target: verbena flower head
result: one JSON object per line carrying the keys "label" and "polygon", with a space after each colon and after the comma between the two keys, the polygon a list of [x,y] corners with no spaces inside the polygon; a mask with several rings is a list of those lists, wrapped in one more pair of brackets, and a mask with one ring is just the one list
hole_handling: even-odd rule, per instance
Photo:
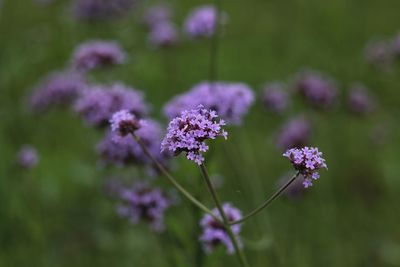
{"label": "verbena flower head", "polygon": [[72,8],[73,14],[78,20],[89,21],[93,21],[110,19],[115,18],[122,15],[128,11],[132,8],[136,1],[132,0],[74,0],[72,4]]}
{"label": "verbena flower head", "polygon": [[361,115],[365,115],[372,111],[374,107],[374,102],[373,100],[368,93],[368,91],[365,86],[364,86],[360,84],[354,84],[351,88],[348,96],[347,103],[349,110],[355,114]]}
{"label": "verbena flower head", "polygon": [[313,106],[317,108],[326,109],[330,107],[335,103],[337,96],[337,89],[332,80],[325,76],[317,72],[309,71],[300,74],[296,84],[296,88],[299,93]]}
{"label": "verbena flower head", "polygon": [[36,149],[29,145],[24,145],[19,151],[17,155],[17,162],[19,166],[25,169],[30,169],[34,167],[38,164],[39,160],[39,157],[37,152]]}
{"label": "verbena flower head", "polygon": [[243,83],[227,82],[216,82],[212,83],[206,82],[202,82],[193,86],[191,90],[181,95],[176,96],[165,105],[164,110],[164,114],[171,119],[179,115],[183,110],[187,110],[195,108],[199,105],[203,105],[205,108],[214,110],[229,124],[233,124],[237,125],[241,123],[243,118],[247,113],[249,109],[254,102],[254,94],[250,87]]}
{"label": "verbena flower head", "polygon": [[263,90],[262,99],[262,101],[265,107],[270,111],[274,113],[283,113],[288,107],[289,103],[288,94],[285,90],[285,86],[284,84],[275,82],[276,83],[267,84]]}
{"label": "verbena flower head", "polygon": [[300,172],[304,177],[303,184],[305,188],[307,188],[313,185],[312,181],[319,179],[319,175],[318,170],[323,168],[327,169],[327,164],[326,166],[325,160],[322,156],[322,152],[318,152],[318,148],[310,147],[304,147],[299,149],[297,148],[293,148],[286,151],[283,156],[288,158],[292,164],[294,168]]}
{"label": "verbena flower head", "polygon": [[65,72],[67,73],[53,73],[46,77],[40,83],[34,90],[34,91],[30,98],[30,106],[33,111],[38,112],[43,112],[55,107],[61,107],[66,106],[70,104],[76,99],[79,94],[83,90],[85,86],[85,82],[82,76],[76,73]]}
{"label": "verbena flower head", "polygon": [[173,119],[169,124],[166,135],[161,144],[161,151],[170,151],[177,155],[182,152],[185,152],[187,159],[194,161],[199,165],[203,164],[204,158],[203,154],[209,149],[205,141],[209,139],[214,139],[221,135],[227,140],[227,132],[221,128],[226,124],[223,120],[217,121],[218,116],[215,111],[205,109],[202,105],[194,109],[187,111],[183,111],[180,116]]}
{"label": "verbena flower head", "polygon": [[170,21],[172,17],[172,11],[170,7],[165,5],[159,4],[161,5],[155,5],[146,10],[143,17],[143,21],[146,26],[151,29],[152,28],[158,24]]}
{"label": "verbena flower head", "polygon": [[153,230],[159,232],[164,229],[164,215],[165,211],[171,204],[169,197],[159,188],[153,187],[144,183],[136,183],[132,188],[128,188],[121,190],[120,197],[123,203],[118,208],[118,213],[122,216],[128,218],[133,224],[137,224],[140,222],[148,223]]}
{"label": "verbena flower head", "polygon": [[[214,6],[210,5],[205,5],[196,8],[190,12],[186,20],[184,25],[186,34],[191,38],[210,37],[213,35],[216,29],[217,21],[217,11]],[[226,14],[222,13],[219,23],[224,24],[226,20]]]}
{"label": "verbena flower head", "polygon": [[136,117],[140,118],[148,114],[149,108],[145,102],[143,94],[139,91],[119,83],[115,83],[109,86],[99,86],[99,85],[88,87],[80,96],[75,103],[74,109],[83,119],[88,125],[95,126],[105,126],[108,124],[109,120],[114,113],[120,110],[126,110]]}
{"label": "verbena flower head", "polygon": [[309,143],[311,137],[312,131],[311,123],[303,116],[299,116],[290,120],[282,126],[278,133],[277,137],[276,142],[277,147],[285,151],[290,148],[297,148],[302,147]]}
{"label": "verbena flower head", "polygon": [[[211,253],[217,246],[221,245],[225,246],[228,254],[233,254],[235,250],[231,240],[225,229],[224,225],[217,221],[210,215],[206,214],[201,220],[200,225],[202,229],[202,233],[199,239],[203,246],[204,251],[207,253]],[[224,213],[226,214],[228,221],[233,222],[241,219],[242,217],[241,211],[233,206],[229,203],[224,203],[223,206]],[[235,235],[239,242],[239,246],[242,247],[239,235],[241,230],[241,224],[236,224],[231,226],[232,231],[234,235]],[[212,212],[216,217],[222,220],[221,216],[217,208],[213,208]]]}
{"label": "verbena flower head", "polygon": [[134,115],[127,110],[121,110],[115,113],[114,113],[110,120],[110,123],[112,131],[122,136],[126,136],[127,134],[132,133],[140,128],[140,122],[136,119]]}
{"label": "verbena flower head", "polygon": [[168,21],[164,21],[157,24],[152,27],[150,32],[149,35],[149,41],[152,46],[157,47],[168,47],[173,45],[177,43],[178,39],[178,35],[176,27],[172,23]]}
{"label": "verbena flower head", "polygon": [[124,63],[126,57],[125,53],[117,43],[112,41],[102,41],[96,40],[94,41],[89,41],[78,46],[75,51],[73,56],[73,60],[72,65],[78,70],[86,71],[92,69],[105,67],[114,65],[118,65]]}
{"label": "verbena flower head", "polygon": [[[109,131],[97,146],[97,151],[104,163],[119,166],[123,166],[131,164],[134,165],[144,165],[151,167],[152,162],[144,153],[141,148],[131,135],[121,136],[119,132]],[[157,158],[159,162],[165,163],[169,157],[169,155],[165,153],[160,153],[160,149],[162,136],[162,127],[155,121],[148,119],[144,121],[140,121],[140,128],[134,132],[142,141],[153,156]]]}

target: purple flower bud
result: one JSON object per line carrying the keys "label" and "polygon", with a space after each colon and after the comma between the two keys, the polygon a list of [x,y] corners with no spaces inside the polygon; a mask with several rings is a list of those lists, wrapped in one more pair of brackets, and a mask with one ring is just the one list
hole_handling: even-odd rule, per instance
{"label": "purple flower bud", "polygon": [[[221,245],[225,246],[228,254],[234,254],[234,247],[230,238],[223,224],[217,221],[210,215],[206,214],[201,220],[200,225],[203,231],[199,239],[203,246],[204,251],[207,253],[211,253],[217,246]],[[242,215],[240,210],[234,207],[229,203],[223,203],[223,209],[225,214],[229,222],[233,222],[241,219]],[[242,243],[239,236],[241,229],[241,224],[236,224],[231,227],[233,233],[239,241],[239,246],[242,247]],[[212,212],[216,217],[222,220],[221,216],[217,208],[213,208]]]}
{"label": "purple flower bud", "polygon": [[164,230],[164,214],[166,209],[172,204],[169,198],[160,188],[154,187],[144,183],[137,183],[132,186],[132,188],[121,189],[120,198],[123,203],[118,206],[118,212],[120,216],[128,218],[133,224],[137,224],[142,221],[148,223],[153,230],[157,232],[160,232]]}
{"label": "purple flower bud", "polygon": [[318,152],[318,148],[310,147],[305,147],[300,149],[294,148],[288,150],[282,155],[288,158],[292,164],[295,169],[300,172],[303,176],[303,184],[305,188],[312,186],[312,181],[319,179],[319,175],[318,170],[323,168],[328,169],[324,158],[322,158],[322,152]]}
{"label": "purple flower bud", "polygon": [[33,111],[38,112],[43,112],[55,107],[62,107],[70,104],[74,101],[85,86],[84,80],[82,76],[76,73],[54,73],[49,75],[35,88],[33,93],[30,98],[30,106]]}
{"label": "purple flower bud", "polygon": [[149,41],[152,46],[157,47],[168,47],[173,45],[177,43],[178,39],[178,35],[176,27],[171,23],[167,21],[165,21],[157,24],[152,27],[149,36]]}
{"label": "purple flower bud", "polygon": [[110,41],[100,41],[96,40],[94,41],[90,41],[82,44],[77,47],[74,53],[72,63],[74,67],[78,70],[85,71],[98,68],[101,68],[113,65],[117,65],[121,64],[125,62],[126,56],[124,52],[121,48],[116,42]]}
{"label": "purple flower bud", "polygon": [[365,115],[372,111],[374,107],[374,102],[372,98],[370,97],[366,88],[366,87],[360,84],[354,84],[351,88],[348,96],[347,103],[349,110],[355,114],[361,115]]}
{"label": "purple flower bud", "polygon": [[[192,38],[211,37],[214,33],[216,29],[217,19],[217,12],[214,6],[210,5],[205,5],[196,8],[190,12],[185,22],[185,31],[188,36]],[[222,13],[220,19],[219,23],[224,24],[226,21],[226,14]]]}
{"label": "purple flower bud", "polygon": [[72,10],[75,17],[79,20],[89,21],[98,20],[103,20],[108,19],[115,18],[127,12],[132,8],[136,1],[132,0],[74,0],[72,3]]}
{"label": "purple flower bud", "polygon": [[39,157],[37,152],[36,149],[29,145],[24,145],[19,151],[17,155],[17,162],[19,166],[25,169],[30,169],[34,167],[38,164],[39,160]]}
{"label": "purple flower bud", "polygon": [[308,72],[304,72],[300,74],[296,84],[296,88],[299,93],[312,105],[317,108],[324,109],[330,108],[336,100],[337,96],[337,90],[333,82],[328,78],[316,72],[310,71]]}
{"label": "purple flower bud", "polygon": [[223,82],[216,82],[212,83],[206,82],[202,82],[193,86],[191,90],[181,95],[175,97],[164,106],[164,114],[170,119],[180,115],[183,110],[187,110],[195,108],[199,105],[203,105],[207,109],[215,110],[228,124],[235,124],[237,125],[241,123],[242,119],[247,113],[249,109],[254,102],[254,93],[245,83]]}
{"label": "purple flower bud", "polygon": [[303,116],[298,117],[294,118],[289,121],[282,126],[278,133],[276,143],[277,147],[283,150],[296,147],[298,148],[308,144],[311,137],[312,129],[310,122]]}
{"label": "purple flower bud", "polygon": [[218,116],[215,111],[204,109],[201,105],[196,109],[182,112],[180,117],[177,117],[170,122],[167,130],[167,134],[161,144],[161,150],[173,152],[176,155],[185,151],[187,159],[194,161],[199,165],[203,164],[204,158],[202,153],[206,152],[210,148],[206,145],[205,141],[209,139],[214,139],[219,136],[223,136],[226,140],[227,136],[227,132],[221,128],[226,124],[223,120],[215,120]]}
{"label": "purple flower bud", "polygon": [[144,101],[144,97],[141,92],[126,86],[120,83],[115,83],[109,86],[93,86],[86,89],[77,100],[74,107],[76,112],[80,115],[87,124],[93,126],[105,126],[108,124],[109,120],[114,113],[120,110],[127,110],[136,117],[140,118],[148,114],[149,109],[147,105]]}
{"label": "purple flower bud", "polygon": [[266,108],[270,111],[274,113],[283,113],[288,107],[289,103],[288,94],[284,89],[285,85],[281,83],[272,83],[267,85],[266,85],[263,91],[262,100],[263,103]]}

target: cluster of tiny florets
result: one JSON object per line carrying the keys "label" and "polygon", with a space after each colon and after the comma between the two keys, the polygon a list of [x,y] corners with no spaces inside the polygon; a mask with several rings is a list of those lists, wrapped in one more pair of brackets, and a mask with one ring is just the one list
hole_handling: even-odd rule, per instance
{"label": "cluster of tiny florets", "polygon": [[80,115],[87,124],[93,126],[106,126],[109,120],[114,113],[120,110],[127,110],[132,114],[139,118],[145,116],[148,112],[148,106],[144,101],[144,97],[141,92],[126,86],[120,83],[116,83],[109,86],[92,86],[86,89],[77,100],[74,107],[76,112]]}
{"label": "cluster of tiny florets", "polygon": [[153,230],[158,232],[164,230],[164,214],[166,209],[172,204],[170,199],[161,189],[142,183],[137,183],[131,188],[120,189],[120,194],[119,198],[124,202],[118,206],[118,212],[120,216],[128,218],[133,224],[137,224],[142,221],[148,223]]}
{"label": "cluster of tiny florets", "polygon": [[221,128],[226,124],[223,120],[217,121],[218,116],[215,111],[204,109],[201,105],[198,108],[187,111],[183,111],[179,117],[177,117],[170,122],[168,127],[166,136],[162,142],[161,147],[162,151],[166,150],[172,152],[177,155],[181,152],[185,152],[187,159],[194,161],[200,166],[204,160],[203,153],[209,150],[209,148],[205,142],[208,139],[214,139],[220,136],[227,138],[227,132]]}
{"label": "cluster of tiny florets", "polygon": [[[207,253],[211,253],[217,246],[221,245],[225,246],[228,254],[233,254],[235,250],[232,242],[226,230],[224,225],[217,221],[210,215],[206,214],[201,220],[200,225],[202,229],[202,233],[199,239],[203,246],[204,251]],[[241,211],[233,206],[229,203],[225,203],[223,206],[223,210],[229,222],[233,222],[241,219],[242,217]],[[236,224],[231,226],[231,230],[238,240],[239,242],[239,246],[242,247],[239,235],[241,230],[241,224]],[[216,217],[222,220],[219,212],[217,208],[213,208],[212,212]]]}
{"label": "cluster of tiny florets", "polygon": [[242,121],[243,118],[247,113],[254,101],[255,97],[253,92],[249,86],[243,83],[233,82],[215,82],[211,83],[207,82],[201,82],[192,87],[192,89],[181,95],[176,96],[165,105],[164,112],[167,117],[171,119],[179,115],[183,110],[187,110],[195,108],[199,105],[203,105],[205,108],[214,110],[229,124],[239,125]]}
{"label": "cluster of tiny florets", "polygon": [[75,51],[73,56],[73,60],[72,65],[78,70],[87,71],[87,70],[121,64],[124,63],[126,56],[124,52],[120,46],[116,42],[108,41],[89,41],[78,46]]}
{"label": "cluster of tiny florets", "polygon": [[110,120],[111,130],[121,136],[125,136],[128,134],[132,133],[140,128],[140,122],[136,119],[134,115],[127,110],[121,110],[113,114]]}
{"label": "cluster of tiny florets", "polygon": [[312,181],[318,179],[319,175],[318,170],[323,168],[327,169],[327,164],[326,166],[325,160],[322,156],[322,152],[318,152],[318,148],[310,147],[305,147],[300,149],[294,148],[288,150],[282,155],[288,158],[291,162],[294,168],[302,174],[304,178],[303,184],[305,188],[312,186]]}

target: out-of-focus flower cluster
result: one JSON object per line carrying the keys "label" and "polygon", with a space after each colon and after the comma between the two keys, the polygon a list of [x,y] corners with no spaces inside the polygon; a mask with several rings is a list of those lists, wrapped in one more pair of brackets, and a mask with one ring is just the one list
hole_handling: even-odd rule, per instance
{"label": "out-of-focus flower cluster", "polygon": [[17,163],[21,168],[26,169],[30,169],[34,167],[38,164],[39,160],[39,156],[36,149],[33,147],[29,145],[26,145],[22,146],[17,155]]}
{"label": "out-of-focus flower cluster", "polygon": [[[203,244],[203,248],[206,253],[210,253],[217,247],[221,245],[225,246],[226,250],[228,254],[234,254],[234,247],[224,225],[217,221],[210,215],[206,214],[201,220],[200,225],[202,229],[202,233],[199,239],[202,244]],[[223,203],[223,210],[229,222],[239,221],[242,217],[241,211],[229,203]],[[242,224],[236,224],[231,226],[231,230],[238,240],[239,242],[239,246],[242,247],[242,243],[239,236],[241,229]],[[217,208],[213,208],[212,212],[216,217],[222,220],[221,216]]]}
{"label": "out-of-focus flower cluster", "polygon": [[212,110],[208,110],[200,106],[198,108],[187,111],[182,111],[181,115],[173,119],[169,124],[166,135],[161,144],[162,151],[170,151],[176,154],[176,155],[185,151],[187,159],[194,161],[199,165],[203,164],[204,158],[202,153],[207,152],[209,148],[205,142],[207,139],[214,139],[220,136],[227,138],[227,132],[221,128],[226,124],[223,120],[217,121],[218,116],[216,112]]}
{"label": "out-of-focus flower cluster", "polygon": [[277,147],[283,150],[286,150],[290,148],[298,148],[307,145],[310,141],[312,130],[311,124],[304,116],[300,116],[294,118],[290,120],[282,126],[278,133],[276,140]]}
{"label": "out-of-focus flower cluster", "polygon": [[133,224],[137,224],[140,222],[147,222],[153,230],[159,232],[164,230],[164,214],[167,208],[171,206],[172,202],[170,197],[159,188],[151,186],[145,183],[136,183],[130,188],[125,188],[119,189],[119,199],[123,202],[118,206],[117,211],[120,216],[128,218]]}
{"label": "out-of-focus flower cluster", "polygon": [[282,83],[275,82],[266,85],[263,90],[262,99],[262,101],[264,105],[270,112],[277,113],[279,114],[285,112],[289,105],[289,101],[288,94],[285,90],[285,85]]}
{"label": "out-of-focus flower cluster", "polygon": [[387,40],[372,40],[367,43],[365,47],[364,52],[365,58],[368,63],[379,70],[387,70],[392,67],[393,63],[400,59],[400,34],[397,35]]}
{"label": "out-of-focus flower cluster", "polygon": [[203,5],[205,6],[200,6],[192,10],[188,16],[185,22],[185,31],[188,36],[192,38],[210,37],[216,32],[217,23],[221,24],[225,23],[227,19],[227,15],[222,12],[218,21],[217,11],[214,6],[210,5]]}
{"label": "out-of-focus flower cluster", "polygon": [[167,117],[171,119],[179,115],[184,110],[188,110],[196,107],[202,104],[205,108],[214,110],[229,124],[240,124],[245,114],[246,114],[253,103],[255,97],[253,92],[250,87],[243,83],[225,82],[216,82],[212,83],[206,82],[201,82],[192,87],[192,89],[182,95],[178,95],[167,103],[164,108],[164,112]]}
{"label": "out-of-focus flower cluster", "polygon": [[361,115],[365,115],[369,113],[374,109],[375,105],[373,98],[369,95],[367,88],[361,84],[354,84],[350,89],[347,100],[347,103],[349,110],[355,114]]}
{"label": "out-of-focus flower cluster", "polygon": [[327,164],[326,166],[325,160],[322,156],[322,152],[318,152],[318,148],[310,147],[304,147],[299,149],[297,148],[293,148],[286,151],[283,156],[288,158],[292,164],[294,168],[302,174],[304,178],[303,184],[305,188],[312,186],[312,181],[319,179],[319,175],[318,170],[323,168],[327,169]]}

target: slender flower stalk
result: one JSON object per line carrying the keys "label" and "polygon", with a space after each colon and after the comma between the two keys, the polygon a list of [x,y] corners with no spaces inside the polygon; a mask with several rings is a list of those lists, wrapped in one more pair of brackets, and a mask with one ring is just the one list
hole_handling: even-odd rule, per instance
{"label": "slender flower stalk", "polygon": [[230,225],[233,225],[242,223],[251,217],[255,216],[256,215],[260,212],[267,207],[287,189],[298,177],[300,173],[299,170],[292,178],[281,187],[270,197],[257,208],[248,214],[244,216],[239,220],[238,221],[230,222]]}
{"label": "slender flower stalk", "polygon": [[176,188],[179,191],[190,201],[199,208],[208,214],[210,214],[215,220],[220,221],[211,211],[211,210],[206,207],[199,201],[194,197],[175,180],[172,176],[164,167],[150,152],[142,141],[139,136],[134,133],[131,134],[140,146],[144,153],[152,160],[155,165],[159,170]]}
{"label": "slender flower stalk", "polygon": [[249,266],[245,257],[242,251],[239,246],[239,243],[231,228],[230,223],[225,213],[220,200],[216,191],[213,186],[209,176],[208,172],[203,162],[200,166],[201,171],[204,179],[211,194],[217,208],[220,214],[223,221],[223,224],[226,230],[226,231],[230,238],[234,247],[236,254],[237,255],[242,267],[249,267]]}

